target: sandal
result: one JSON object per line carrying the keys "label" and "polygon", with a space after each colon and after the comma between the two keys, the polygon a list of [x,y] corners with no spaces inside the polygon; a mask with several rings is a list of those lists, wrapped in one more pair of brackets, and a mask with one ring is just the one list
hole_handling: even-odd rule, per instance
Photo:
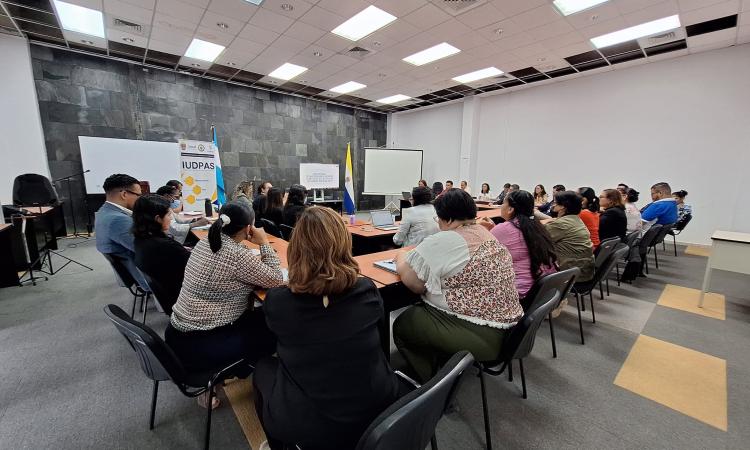
{"label": "sandal", "polygon": [[[210,393],[206,392],[197,397],[197,401],[200,406],[207,409],[208,405],[207,406],[209,394]],[[220,399],[214,395],[212,402],[211,409],[214,410],[218,408],[221,403]]]}

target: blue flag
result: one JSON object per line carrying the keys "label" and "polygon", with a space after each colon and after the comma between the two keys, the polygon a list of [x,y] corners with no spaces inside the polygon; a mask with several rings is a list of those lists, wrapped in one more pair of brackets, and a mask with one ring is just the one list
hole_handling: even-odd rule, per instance
{"label": "blue flag", "polygon": [[226,196],[222,169],[220,159],[218,141],[216,131],[216,127],[212,125],[212,137],[213,143],[215,147],[215,169],[217,188],[217,197],[214,203],[220,206],[226,204]]}

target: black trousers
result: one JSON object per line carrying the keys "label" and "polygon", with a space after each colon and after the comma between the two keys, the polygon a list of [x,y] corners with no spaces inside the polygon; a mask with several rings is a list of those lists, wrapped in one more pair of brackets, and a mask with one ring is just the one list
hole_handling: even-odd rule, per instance
{"label": "black trousers", "polygon": [[[247,358],[253,366],[257,360],[265,356],[269,356],[275,352],[276,344],[275,336],[271,333],[266,324],[262,308],[258,308],[254,310],[248,310],[232,323],[211,330],[183,332],[174,328],[170,323],[165,332],[165,341],[180,359],[188,371],[204,371],[220,369],[242,358]],[[238,372],[238,376],[249,376],[249,371],[244,374]]]}

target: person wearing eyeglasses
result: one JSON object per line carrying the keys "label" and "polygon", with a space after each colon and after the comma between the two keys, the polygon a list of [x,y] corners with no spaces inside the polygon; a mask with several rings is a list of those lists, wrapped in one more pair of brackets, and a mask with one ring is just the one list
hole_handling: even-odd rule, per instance
{"label": "person wearing eyeglasses", "polygon": [[141,286],[148,286],[135,265],[134,260],[135,253],[134,246],[134,237],[131,231],[133,226],[132,210],[136,201],[141,195],[141,189],[137,179],[125,174],[113,174],[106,179],[102,186],[106,196],[106,201],[95,214],[96,248],[101,253],[111,255],[122,259],[125,265]]}

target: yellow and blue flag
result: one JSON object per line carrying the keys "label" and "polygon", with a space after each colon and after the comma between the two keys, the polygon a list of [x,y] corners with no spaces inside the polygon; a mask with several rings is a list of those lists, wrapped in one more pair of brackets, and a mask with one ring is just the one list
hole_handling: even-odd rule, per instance
{"label": "yellow and blue flag", "polygon": [[214,161],[215,163],[215,172],[217,187],[217,198],[215,203],[220,206],[226,204],[226,196],[223,175],[220,159],[218,141],[216,132],[216,128],[213,124],[211,127],[212,131],[212,138],[215,149]]}
{"label": "yellow and blue flag", "polygon": [[355,214],[354,190],[353,185],[353,178],[352,163],[350,147],[350,143],[347,144],[345,175],[344,208],[347,214],[351,215]]}

